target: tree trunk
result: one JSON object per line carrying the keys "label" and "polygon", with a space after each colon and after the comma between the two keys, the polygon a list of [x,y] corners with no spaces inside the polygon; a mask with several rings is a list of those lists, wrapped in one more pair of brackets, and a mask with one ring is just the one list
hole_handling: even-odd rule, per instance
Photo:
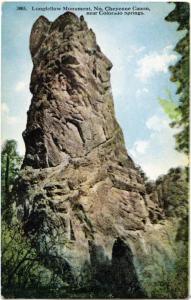
{"label": "tree trunk", "polygon": [[6,163],[5,178],[5,193],[6,197],[8,196],[9,192],[9,171],[10,159],[8,153],[6,159]]}

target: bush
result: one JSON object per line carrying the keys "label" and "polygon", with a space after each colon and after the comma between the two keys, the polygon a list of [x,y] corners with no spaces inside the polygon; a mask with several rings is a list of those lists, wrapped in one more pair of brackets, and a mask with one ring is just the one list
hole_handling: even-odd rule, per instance
{"label": "bush", "polygon": [[8,225],[3,219],[2,224],[2,293],[5,298],[32,298],[57,297],[58,295],[59,288],[64,286],[62,279],[53,271],[55,270],[50,270],[43,265],[41,258],[36,251],[32,246],[29,239],[25,237],[22,229],[19,224],[13,225]]}

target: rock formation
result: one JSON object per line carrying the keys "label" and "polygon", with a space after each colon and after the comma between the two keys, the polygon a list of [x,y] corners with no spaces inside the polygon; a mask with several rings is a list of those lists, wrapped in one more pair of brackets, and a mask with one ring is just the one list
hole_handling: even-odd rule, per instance
{"label": "rock formation", "polygon": [[60,276],[71,285],[83,285],[87,278],[98,288],[107,284],[113,297],[143,297],[145,288],[142,278],[152,250],[164,253],[165,257],[172,257],[172,251],[162,246],[162,240],[167,244],[169,238],[163,224],[156,223],[163,218],[162,208],[147,195],[144,182],[137,168],[127,152],[122,132],[116,120],[114,110],[110,81],[110,71],[112,64],[97,45],[95,34],[88,28],[83,16],[79,18],[72,13],[67,12],[59,17],[54,22],[50,22],[44,17],[40,17],[33,26],[30,39],[30,49],[34,67],[32,71],[30,89],[33,95],[32,100],[28,113],[27,127],[23,134],[26,147],[26,152],[20,176],[15,187],[17,198],[17,217],[22,221],[26,234],[31,238],[46,264],[51,268],[57,265]]}

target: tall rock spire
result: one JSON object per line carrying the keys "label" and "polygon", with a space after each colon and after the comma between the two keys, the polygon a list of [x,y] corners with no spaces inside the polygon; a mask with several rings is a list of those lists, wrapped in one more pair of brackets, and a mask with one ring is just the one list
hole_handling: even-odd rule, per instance
{"label": "tall rock spire", "polygon": [[134,163],[127,153],[121,128],[116,121],[110,82],[110,71],[112,64],[97,44],[95,34],[87,25],[83,17],[79,18],[72,13],[68,12],[59,17],[53,22],[49,22],[46,18],[40,17],[33,26],[30,39],[30,49],[34,66],[32,71],[30,89],[33,95],[28,114],[27,126],[23,134],[26,147],[26,152],[21,173],[15,188],[17,195],[17,216],[22,220],[25,231],[33,240],[37,249],[48,266],[53,268],[57,264],[68,281],[77,282],[83,282],[84,266],[88,266],[92,278],[104,286],[103,270],[108,271],[108,282],[110,290],[117,297],[122,295],[116,292],[121,285],[126,286],[122,293],[124,297],[141,297],[143,294],[137,273],[138,257],[147,252],[143,236],[147,226],[151,226],[148,205],[154,210],[154,205],[146,194],[144,182]]}
{"label": "tall rock spire", "polygon": [[27,128],[23,134],[26,146],[26,153],[24,162],[24,166],[31,166],[34,168],[42,168],[55,166],[64,162],[66,163],[71,159],[87,157],[92,152],[102,148],[111,142],[118,145],[112,155],[112,159],[116,160],[123,165],[123,161],[130,161],[127,157],[121,130],[115,118],[110,83],[110,71],[112,64],[101,51],[96,42],[95,35],[91,29],[89,30],[83,18],[79,19],[72,13],[65,13],[52,23],[43,17],[40,17],[35,23],[32,30],[30,40],[30,48],[34,66],[31,78],[31,83],[30,87],[33,97],[28,116]]}

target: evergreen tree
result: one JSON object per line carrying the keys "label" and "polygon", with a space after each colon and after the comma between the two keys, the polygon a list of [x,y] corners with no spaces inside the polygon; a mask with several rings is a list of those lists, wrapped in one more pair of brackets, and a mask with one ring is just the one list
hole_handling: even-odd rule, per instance
{"label": "evergreen tree", "polygon": [[4,208],[6,204],[6,201],[8,201],[10,194],[12,185],[14,184],[15,179],[17,176],[21,165],[22,159],[22,157],[18,154],[17,149],[17,142],[14,140],[7,140],[4,144],[2,148],[1,157],[1,177],[2,197],[2,208]]}
{"label": "evergreen tree", "polygon": [[184,30],[186,31],[184,36],[177,44],[174,50],[179,53],[181,57],[177,63],[173,66],[170,66],[169,70],[171,71],[171,78],[170,78],[172,82],[176,82],[178,87],[176,92],[179,96],[179,103],[176,109],[179,118],[173,119],[173,122],[170,124],[174,127],[180,128],[179,134],[176,134],[176,149],[187,154],[189,153],[189,4],[185,2],[174,2],[175,6],[174,10],[169,13],[169,15],[164,19],[169,22],[178,22],[178,26],[177,30]]}

